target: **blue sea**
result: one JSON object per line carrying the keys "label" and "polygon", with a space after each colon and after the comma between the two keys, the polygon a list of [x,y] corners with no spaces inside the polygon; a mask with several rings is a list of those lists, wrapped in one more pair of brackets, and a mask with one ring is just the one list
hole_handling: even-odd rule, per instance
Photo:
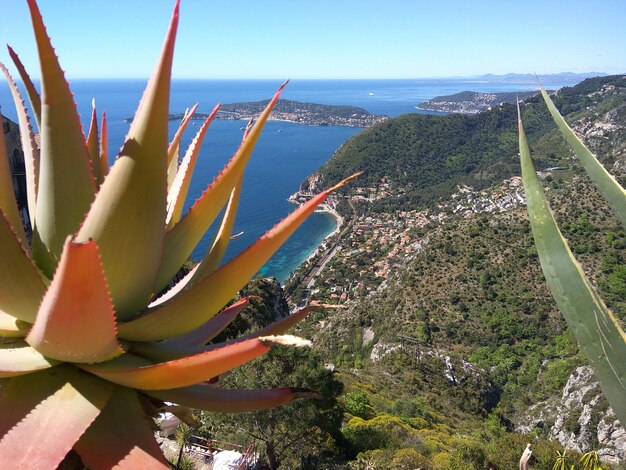
{"label": "blue sea", "polygon": [[[288,196],[298,190],[301,181],[326,162],[343,142],[362,130],[357,128],[308,126],[284,122],[269,121],[257,146],[245,174],[243,190],[234,233],[244,232],[239,238],[231,241],[226,259],[232,258],[288,214],[295,207],[287,201]],[[372,113],[393,116],[417,111],[414,107],[425,99],[467,90],[486,92],[521,91],[537,88],[526,83],[504,83],[446,79],[429,80],[291,80],[282,98],[316,103],[361,106]],[[125,120],[133,115],[145,87],[144,80],[72,80],[71,85],[84,126],[88,128],[92,97],[96,99],[99,113],[106,110],[109,123],[109,146],[111,155],[121,146],[129,125]],[[173,80],[170,109],[172,113],[181,113],[196,103],[200,103],[198,112],[208,113],[217,102],[228,103],[269,99],[281,83],[273,80]],[[314,213],[260,271],[262,275],[275,277],[282,282],[310,255],[336,226],[334,218],[325,213]],[[186,205],[191,205],[236,150],[241,140],[243,122],[217,120],[212,123],[204,142]],[[7,86],[3,81],[0,85],[0,106],[3,114],[15,121],[16,116]],[[200,242],[193,255],[197,259],[202,257],[211,239],[209,235]],[[195,125],[189,127],[183,142],[184,150],[201,122],[195,120]],[[170,131],[172,136],[179,123],[170,121]],[[546,84],[554,89],[562,84]]]}

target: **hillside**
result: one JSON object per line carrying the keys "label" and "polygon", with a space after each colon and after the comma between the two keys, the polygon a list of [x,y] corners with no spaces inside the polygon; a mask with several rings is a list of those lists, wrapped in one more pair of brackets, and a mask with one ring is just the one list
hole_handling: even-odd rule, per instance
{"label": "hillside", "polygon": [[517,99],[524,100],[537,94],[537,91],[529,92],[486,93],[482,93],[469,91],[464,91],[456,94],[435,97],[421,102],[416,108],[422,110],[450,113],[475,114],[489,109],[504,103],[515,104]]}
{"label": "hillside", "polygon": [[[425,430],[438,435],[439,451],[454,459],[460,435],[486,456],[499,438],[517,440],[514,434],[492,435],[493,427],[508,431],[518,430],[554,439],[580,452],[599,447],[601,456],[614,464],[626,458],[623,427],[615,426],[611,411],[598,393],[586,395],[580,390],[595,390],[595,384],[583,385],[578,368],[586,364],[545,286],[529,229],[518,174],[516,124],[512,107],[507,105],[473,116],[401,116],[362,132],[342,147],[328,164],[303,184],[303,192],[326,186],[361,167],[367,171],[364,179],[330,202],[347,218],[350,229],[328,244],[339,248],[308,290],[298,282],[308,273],[305,265],[286,287],[295,303],[303,298],[344,304],[346,309],[325,316],[317,314],[300,331],[315,338],[317,347],[342,374],[350,392],[362,392],[373,408],[366,424],[381,416],[398,416],[390,402],[402,396],[417,397],[423,405],[421,413],[438,417],[426,427],[416,427],[423,443]],[[626,271],[626,235],[568,152],[538,99],[530,98],[522,111],[536,161],[565,236],[611,308],[623,322],[626,317]],[[623,182],[626,171],[626,80],[623,76],[592,79],[558,92],[554,100],[580,135]],[[422,452],[432,463],[438,454],[432,449]],[[552,415],[537,413],[544,401]],[[570,407],[554,404],[562,397]],[[408,438],[394,448],[408,447]],[[535,468],[552,468],[547,462]]]}

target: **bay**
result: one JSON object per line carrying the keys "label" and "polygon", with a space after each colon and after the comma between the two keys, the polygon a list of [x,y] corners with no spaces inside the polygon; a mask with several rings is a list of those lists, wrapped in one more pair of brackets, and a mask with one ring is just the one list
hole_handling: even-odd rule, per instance
{"label": "bay", "polygon": [[[327,161],[341,144],[361,130],[357,128],[308,126],[285,122],[269,121],[257,145],[245,175],[239,211],[234,232],[243,234],[231,242],[225,260],[234,257],[295,208],[286,199],[297,190],[301,181]],[[530,90],[536,87],[527,83],[481,82],[455,79],[416,80],[294,80],[287,87],[282,98],[313,103],[360,106],[373,113],[394,116],[417,111],[414,107],[425,99],[467,90],[489,92]],[[109,125],[110,154],[116,154],[128,130],[127,118],[132,117],[145,87],[144,80],[72,80],[71,85],[84,128],[88,129],[92,98],[96,99],[99,112],[107,111]],[[208,113],[217,102],[229,103],[269,99],[281,83],[277,80],[173,80],[170,102],[171,113],[180,113],[199,101],[199,112]],[[188,208],[237,149],[241,139],[244,122],[216,120],[212,123],[204,143],[186,204]],[[337,225],[329,214],[314,213],[260,271],[262,275],[275,277],[283,283],[292,271],[307,258]],[[16,117],[7,86],[3,81],[0,85],[0,106],[3,114],[15,121]],[[201,259],[213,235],[210,231],[193,252],[194,259]],[[183,139],[183,150],[187,146],[201,123],[195,120]],[[170,134],[175,133],[178,122],[170,121]],[[548,84],[555,89],[561,84]]]}

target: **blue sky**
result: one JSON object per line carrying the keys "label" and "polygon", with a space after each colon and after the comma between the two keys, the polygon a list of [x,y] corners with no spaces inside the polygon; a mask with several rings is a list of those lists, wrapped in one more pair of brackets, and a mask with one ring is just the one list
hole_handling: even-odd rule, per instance
{"label": "blue sky", "polygon": [[[182,0],[181,17],[173,76],[181,78],[409,78],[477,75],[482,73],[535,72],[542,74],[566,71],[626,72],[626,27],[626,0],[569,1],[447,0]],[[70,78],[142,78],[149,76],[159,52],[173,5],[171,0],[39,0],[39,4],[63,67]],[[4,45],[10,43],[37,77],[35,49],[25,0],[0,0],[0,61],[10,62]]]}

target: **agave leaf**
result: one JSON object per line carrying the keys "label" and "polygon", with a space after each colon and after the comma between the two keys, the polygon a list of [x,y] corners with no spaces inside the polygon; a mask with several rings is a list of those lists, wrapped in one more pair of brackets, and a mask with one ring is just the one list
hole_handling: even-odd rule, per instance
{"label": "agave leaf", "polygon": [[155,307],[173,298],[177,295],[188,286],[196,271],[199,265],[196,265],[181,279],[172,287],[168,290],[162,295],[151,302],[148,307],[151,308]]}
{"label": "agave leaf", "polygon": [[286,84],[286,81],[279,89],[259,118],[248,137],[222,171],[209,186],[175,227],[167,233],[164,247],[163,258],[160,268],[155,290],[160,291],[166,286],[190,255],[195,247],[222,209],[235,185],[239,180],[266,121]]}
{"label": "agave leaf", "polygon": [[22,468],[48,470],[57,466],[105,406],[112,393],[114,386],[69,366],[59,366],[49,370],[13,378],[0,388],[0,409],[4,410],[0,424],[0,468]]}
{"label": "agave leaf", "polygon": [[266,390],[223,389],[204,384],[200,384],[178,389],[146,391],[145,393],[150,396],[166,402],[171,402],[197,409],[214,412],[231,413],[252,412],[284,405],[289,403],[298,398],[319,398],[319,394],[306,389],[301,389],[288,387]]}
{"label": "agave leaf", "polygon": [[319,194],[297,209],[247,249],[202,280],[169,301],[157,306],[142,317],[119,325],[119,334],[121,338],[136,341],[154,341],[184,334],[196,328],[214,316],[263,265],[299,226],[329,194],[360,174],[360,173],[344,180],[332,188]]}
{"label": "agave leaf", "polygon": [[168,147],[168,164],[173,160],[178,158],[178,151],[180,147],[180,143],[183,135],[188,125],[195,113],[198,107],[197,102],[190,110],[186,111],[184,116],[180,123],[174,136]]}
{"label": "agave leaf", "polygon": [[103,176],[100,172],[100,153],[98,137],[98,123],[96,113],[96,105],[95,98],[92,102],[92,112],[89,130],[86,142],[92,171],[98,188],[100,186],[103,180]]}
{"label": "agave leaf", "polygon": [[519,121],[519,141],[523,181],[528,204],[528,211],[532,230],[545,278],[561,312],[575,335],[581,348],[591,365],[604,393],[620,421],[626,423],[626,341],[626,337],[612,314],[587,280],[581,267],[573,256],[552,215],[533,165],[520,116]]}
{"label": "agave leaf", "polygon": [[552,116],[559,129],[578,157],[594,184],[602,194],[613,211],[624,227],[626,228],[626,192],[598,160],[596,156],[592,153],[571,129],[559,112],[551,99],[545,89],[541,86],[541,93]]}
{"label": "agave leaf", "polygon": [[46,32],[39,10],[34,0],[28,0],[41,66],[42,110],[40,131],[41,139],[41,156],[33,238],[33,252],[36,263],[48,277],[52,276],[67,236],[74,233],[79,227],[94,198],[95,186],[89,163],[88,153],[73,97]]}
{"label": "agave leaf", "polygon": [[18,240],[9,223],[0,210],[0,286],[0,310],[20,320],[32,323],[35,319],[38,308],[45,291],[45,286],[36,268]]}
{"label": "agave leaf", "polygon": [[38,129],[41,129],[41,98],[21,61],[19,57],[11,47],[7,45],[9,54],[15,65],[25,86],[33,112]]}
{"label": "agave leaf", "polygon": [[[13,179],[8,157],[6,144],[4,136],[4,128],[0,134],[0,210],[15,232],[23,247],[27,249],[28,245],[21,217],[18,208],[15,196],[13,184]],[[1,116],[0,118],[0,125],[3,124]]]}
{"label": "agave leaf", "polygon": [[74,447],[85,465],[93,470],[124,469],[162,469],[166,470],[170,468],[154,437],[153,423],[143,410],[141,404],[135,391],[117,386],[109,402],[102,412]]}
{"label": "agave leaf", "polygon": [[107,122],[107,115],[104,111],[102,114],[102,123],[100,126],[100,155],[98,156],[98,160],[100,167],[100,173],[102,180],[100,183],[102,185],[104,178],[109,172],[109,132]]}
{"label": "agave leaf", "polygon": [[178,6],[177,2],[159,62],[142,99],[120,154],[103,184],[77,236],[77,242],[85,242],[92,238],[97,242],[114,305],[119,319],[125,319],[147,305],[152,293],[163,247],[167,184],[167,139],[170,78],[175,38],[178,22]]}
{"label": "agave leaf", "polygon": [[198,348],[189,351],[192,355],[183,355],[179,358],[158,364],[150,365],[138,365],[138,356],[133,357],[128,353],[105,363],[86,365],[81,365],[84,369],[106,380],[128,387],[149,390],[158,390],[184,387],[213,378],[231,369],[239,366],[267,352],[272,345],[279,344],[297,346],[310,345],[307,341],[292,336],[269,336],[234,342],[225,346],[220,345],[206,348]]}
{"label": "agave leaf", "polygon": [[95,242],[91,241],[83,244],[72,243],[68,237],[57,271],[39,309],[35,322],[26,340],[32,346],[47,357],[74,363],[106,361],[124,352],[117,341],[115,316]]}
{"label": "agave leaf", "polygon": [[0,341],[0,378],[17,376],[49,368],[58,364],[58,361],[44,357],[41,353],[31,347],[22,340],[13,339],[13,340],[6,339]]}
{"label": "agave leaf", "polygon": [[197,160],[203,140],[210,124],[218,112],[220,104],[218,104],[206,119],[191,143],[184,158],[179,167],[167,197],[168,204],[166,222],[169,228],[173,227],[180,219]]}
{"label": "agave leaf", "polygon": [[25,170],[27,190],[27,199],[29,214],[31,221],[31,225],[34,226],[36,209],[36,198],[38,186],[38,182],[40,161],[40,152],[36,144],[34,134],[24,102],[14,81],[5,66],[0,63],[0,68],[3,72],[7,80],[14,102],[18,118],[22,148],[24,154]]}
{"label": "agave leaf", "polygon": [[30,327],[30,324],[23,322],[12,316],[0,310],[0,337],[11,338],[21,338],[25,337]]}

